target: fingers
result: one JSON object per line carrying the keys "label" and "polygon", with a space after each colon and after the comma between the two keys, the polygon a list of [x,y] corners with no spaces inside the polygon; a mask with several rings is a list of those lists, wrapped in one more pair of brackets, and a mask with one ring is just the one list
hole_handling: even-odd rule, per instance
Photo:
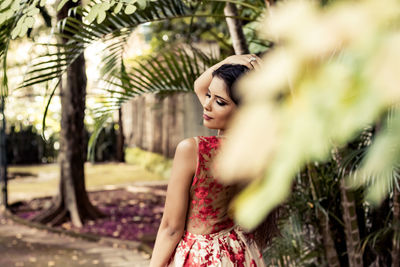
{"label": "fingers", "polygon": [[261,58],[254,54],[249,54],[250,57],[249,62],[250,64],[252,69],[256,69],[256,70],[260,68],[261,62]]}
{"label": "fingers", "polygon": [[260,66],[261,62],[261,58],[254,54],[245,54],[243,55],[232,55],[225,59],[225,62],[229,64],[239,64],[247,66],[250,69],[258,69]]}
{"label": "fingers", "polygon": [[253,61],[249,64],[251,65],[251,69],[255,69],[255,70],[259,69],[259,63],[255,62],[257,61]]}

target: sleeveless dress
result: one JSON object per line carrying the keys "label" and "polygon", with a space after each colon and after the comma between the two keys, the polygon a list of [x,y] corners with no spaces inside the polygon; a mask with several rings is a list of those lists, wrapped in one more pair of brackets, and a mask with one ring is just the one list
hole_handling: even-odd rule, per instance
{"label": "sleeveless dress", "polygon": [[212,136],[199,136],[195,137],[198,147],[198,160],[195,174],[193,178],[190,190],[190,194],[185,231],[173,254],[171,256],[167,265],[170,267],[195,267],[216,266],[221,267],[230,266],[247,267],[245,266],[260,267],[265,266],[261,253],[252,236],[241,229],[228,215],[228,207],[229,203],[237,191],[236,186],[229,186],[221,184],[211,175],[210,169],[212,159],[217,155],[220,142],[220,137]]}

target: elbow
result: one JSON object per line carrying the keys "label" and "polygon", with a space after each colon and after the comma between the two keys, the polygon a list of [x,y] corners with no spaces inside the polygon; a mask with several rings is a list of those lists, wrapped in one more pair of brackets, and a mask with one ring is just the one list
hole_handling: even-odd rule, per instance
{"label": "elbow", "polygon": [[167,227],[166,232],[169,237],[182,236],[182,235],[184,231],[182,227],[182,229],[180,228],[168,228]]}
{"label": "elbow", "polygon": [[184,226],[180,224],[176,223],[167,222],[163,225],[163,229],[165,232],[169,237],[180,236],[183,234],[184,230]]}

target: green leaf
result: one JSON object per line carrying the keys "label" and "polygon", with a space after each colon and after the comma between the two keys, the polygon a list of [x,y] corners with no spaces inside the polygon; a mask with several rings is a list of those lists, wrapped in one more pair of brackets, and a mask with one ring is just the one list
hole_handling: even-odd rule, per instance
{"label": "green leaf", "polygon": [[111,113],[109,112],[95,119],[94,131],[90,137],[88,144],[88,148],[87,159],[94,162],[95,148],[98,137],[100,133],[103,128],[103,126],[107,120],[111,117]]}
{"label": "green leaf", "polygon": [[9,19],[14,15],[14,11],[10,9],[8,9],[8,10],[1,14],[0,19],[0,24],[2,24]]}
{"label": "green leaf", "polygon": [[109,10],[111,6],[110,2],[104,2],[99,5],[101,5],[101,9],[105,11]]}
{"label": "green leaf", "polygon": [[121,2],[119,2],[114,9],[114,13],[119,13],[121,10],[123,6],[123,3]]}
{"label": "green leaf", "polygon": [[27,27],[29,28],[33,27],[33,26],[35,22],[34,18],[32,17],[28,17],[24,20],[26,21],[24,22]]}
{"label": "green leaf", "polygon": [[125,14],[129,15],[134,13],[137,9],[137,7],[133,5],[127,5],[125,9]]}
{"label": "green leaf", "polygon": [[14,39],[20,34],[22,25],[21,24],[17,24],[15,28],[12,30],[11,35],[11,39]]}
{"label": "green leaf", "polygon": [[98,15],[99,9],[98,5],[94,5],[90,10],[88,14],[85,18],[89,23],[90,24],[95,20]]}
{"label": "green leaf", "polygon": [[37,8],[33,6],[31,6],[27,12],[27,14],[26,12],[27,16],[34,16],[40,13],[40,12],[39,8]]}
{"label": "green leaf", "polygon": [[0,10],[6,9],[11,4],[12,0],[7,0],[3,1],[0,5]]}
{"label": "green leaf", "polygon": [[12,6],[11,4],[11,8],[13,11],[17,11],[20,10],[21,5],[20,1],[13,1]]}
{"label": "green leaf", "polygon": [[97,23],[100,24],[105,20],[106,16],[106,12],[103,10],[99,10],[98,14],[97,15]]}
{"label": "green leaf", "polygon": [[145,9],[147,5],[147,1],[145,0],[139,0],[137,1],[139,5],[139,6],[141,9]]}

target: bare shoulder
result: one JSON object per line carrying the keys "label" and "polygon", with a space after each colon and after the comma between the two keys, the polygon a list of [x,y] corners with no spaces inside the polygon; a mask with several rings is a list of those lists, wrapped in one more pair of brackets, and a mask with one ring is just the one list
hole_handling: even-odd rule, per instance
{"label": "bare shoulder", "polygon": [[175,158],[179,159],[184,160],[185,165],[194,171],[195,171],[197,159],[197,143],[194,136],[189,138],[186,138],[180,141],[176,147]]}
{"label": "bare shoulder", "polygon": [[197,146],[196,142],[195,137],[188,137],[190,138],[186,138],[180,141],[175,149],[180,151],[183,153],[189,153],[194,151],[192,150],[196,150],[196,146]]}
{"label": "bare shoulder", "polygon": [[178,153],[183,154],[187,156],[191,156],[196,153],[197,149],[197,144],[195,138],[196,137],[191,137],[181,140],[178,144],[176,149],[176,153]]}

